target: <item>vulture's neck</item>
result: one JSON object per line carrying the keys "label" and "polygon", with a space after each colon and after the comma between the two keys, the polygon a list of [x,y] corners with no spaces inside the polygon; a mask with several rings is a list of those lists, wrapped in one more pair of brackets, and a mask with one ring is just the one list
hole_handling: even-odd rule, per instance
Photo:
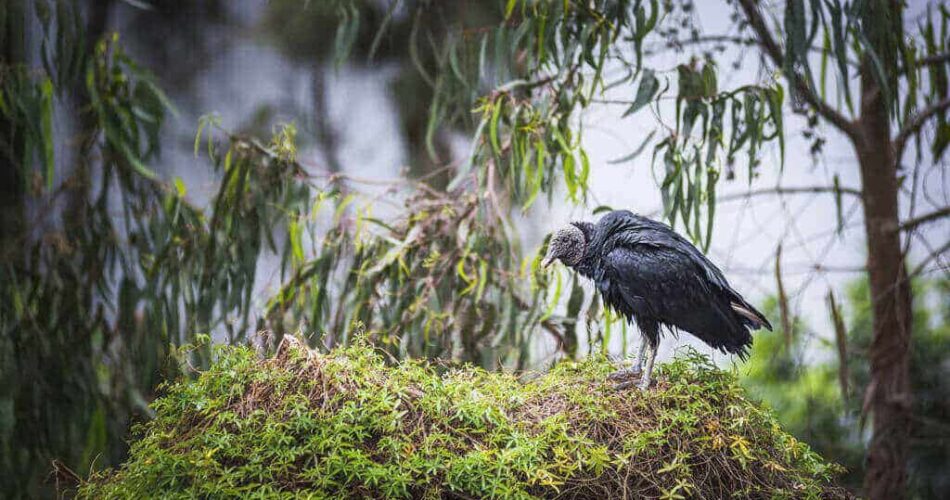
{"label": "vulture's neck", "polygon": [[581,230],[584,234],[585,240],[588,244],[585,250],[585,254],[581,260],[573,267],[578,273],[587,278],[592,279],[594,274],[596,255],[596,249],[592,248],[591,243],[594,239],[595,226],[591,223],[585,222],[574,222],[573,225]]}

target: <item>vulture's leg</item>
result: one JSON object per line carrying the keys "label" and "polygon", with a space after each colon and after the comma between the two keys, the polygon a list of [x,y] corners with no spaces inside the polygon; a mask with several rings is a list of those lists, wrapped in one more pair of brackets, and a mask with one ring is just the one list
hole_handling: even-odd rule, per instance
{"label": "vulture's leg", "polygon": [[636,356],[634,359],[633,363],[629,368],[621,369],[609,375],[609,380],[622,381],[637,376],[642,372],[642,367],[644,362],[644,358],[646,347],[648,340],[643,338]]}
{"label": "vulture's leg", "polygon": [[646,359],[640,381],[637,385],[638,389],[644,390],[648,389],[652,381],[652,372],[656,355],[658,350],[659,341],[657,341],[655,345],[651,343],[649,347],[648,356]]}

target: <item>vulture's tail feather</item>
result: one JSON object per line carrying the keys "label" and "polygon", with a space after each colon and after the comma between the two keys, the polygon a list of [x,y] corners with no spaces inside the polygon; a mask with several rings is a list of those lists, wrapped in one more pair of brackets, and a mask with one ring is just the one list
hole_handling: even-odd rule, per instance
{"label": "vulture's tail feather", "polygon": [[747,304],[741,304],[734,302],[730,303],[732,309],[741,316],[746,319],[756,328],[761,328],[763,327],[772,332],[772,326],[766,318],[759,312]]}

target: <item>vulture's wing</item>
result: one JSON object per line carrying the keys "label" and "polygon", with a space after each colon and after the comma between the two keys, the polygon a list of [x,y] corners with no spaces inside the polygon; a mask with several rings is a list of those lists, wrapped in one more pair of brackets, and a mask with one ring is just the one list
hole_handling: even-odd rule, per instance
{"label": "vulture's wing", "polygon": [[610,304],[624,313],[632,314],[639,324],[641,315],[691,333],[713,347],[729,352],[742,354],[751,340],[749,332],[731,306],[732,294],[723,289],[717,280],[712,280],[702,264],[674,246],[643,241],[633,244],[618,241],[603,257],[596,278],[598,287]]}
{"label": "vulture's wing", "polygon": [[764,327],[771,330],[771,325],[766,318],[744,299],[728,282],[720,270],[696,247],[666,224],[636,215],[628,211],[622,210],[609,213],[599,223],[597,247],[603,259],[617,248],[625,247],[636,252],[645,252],[644,248],[653,248],[662,260],[679,262],[680,270],[691,271],[704,287],[703,291],[706,297],[713,293],[725,302],[725,307],[732,310],[728,315],[738,314],[740,322],[752,328]]}

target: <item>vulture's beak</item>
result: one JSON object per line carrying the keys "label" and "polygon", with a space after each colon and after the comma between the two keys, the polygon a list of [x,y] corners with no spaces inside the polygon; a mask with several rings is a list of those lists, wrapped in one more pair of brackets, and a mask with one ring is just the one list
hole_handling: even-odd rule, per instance
{"label": "vulture's beak", "polygon": [[555,257],[551,254],[553,253],[549,251],[548,253],[543,259],[540,264],[542,268],[547,268],[555,261]]}

